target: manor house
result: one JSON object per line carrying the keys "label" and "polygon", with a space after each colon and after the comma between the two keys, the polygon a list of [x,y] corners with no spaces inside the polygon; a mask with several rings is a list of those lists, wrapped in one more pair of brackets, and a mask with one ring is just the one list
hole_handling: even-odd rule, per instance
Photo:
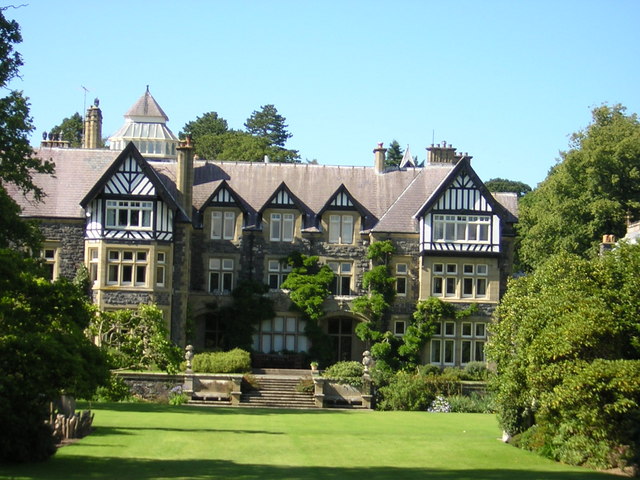
{"label": "manor house", "polygon": [[185,345],[187,328],[197,351],[217,348],[224,333],[219,317],[212,313],[211,304],[224,305],[240,279],[252,278],[268,284],[278,314],[255,327],[254,352],[306,352],[310,345],[305,333],[305,320],[291,308],[287,292],[279,288],[289,270],[280,260],[295,251],[317,256],[336,273],[319,327],[332,339],[334,360],[360,360],[366,347],[355,334],[355,325],[369,320],[351,310],[351,301],[363,293],[362,276],[371,266],[365,255],[370,243],[389,239],[396,248],[390,264],[397,294],[387,321],[389,330],[401,337],[412,320],[415,303],[432,295],[462,307],[477,304],[476,313],[462,320],[444,320],[424,349],[423,362],[444,366],[483,360],[488,321],[504,290],[511,269],[517,206],[515,193],[490,194],[471,166],[471,158],[445,143],[429,146],[427,162],[419,168],[408,154],[399,168],[384,168],[385,149],[380,143],[373,151],[372,166],[360,167],[254,162],[226,162],[194,158],[192,145],[180,142],[166,125],[168,118],[148,90],[125,115],[124,126],[109,138],[109,149],[101,149],[102,115],[97,103],[87,110],[83,148],[71,148],[56,139],[45,139],[35,154],[56,163],[56,176],[35,175],[35,179],[48,195],[40,205],[11,190],[25,217],[39,220],[45,239],[42,254],[54,279],[60,276],[72,278],[80,266],[86,266],[92,283],[93,301],[102,309],[132,308],[152,301],[163,310],[173,341]]}

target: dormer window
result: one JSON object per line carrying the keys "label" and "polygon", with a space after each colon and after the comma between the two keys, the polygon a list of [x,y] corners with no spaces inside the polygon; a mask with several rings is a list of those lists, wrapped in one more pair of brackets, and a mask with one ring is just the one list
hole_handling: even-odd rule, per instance
{"label": "dormer window", "polygon": [[233,240],[235,236],[236,214],[232,211],[212,211],[212,221],[211,238],[216,239]]}
{"label": "dormer window", "polygon": [[295,218],[293,213],[272,213],[270,216],[270,241],[292,242],[294,235],[294,226]]}
{"label": "dormer window", "polygon": [[329,243],[334,244],[352,244],[353,242],[354,219],[353,215],[329,215]]}
{"label": "dormer window", "polygon": [[153,202],[145,201],[136,201],[106,200],[106,228],[133,229],[151,229],[151,223],[153,208]]}

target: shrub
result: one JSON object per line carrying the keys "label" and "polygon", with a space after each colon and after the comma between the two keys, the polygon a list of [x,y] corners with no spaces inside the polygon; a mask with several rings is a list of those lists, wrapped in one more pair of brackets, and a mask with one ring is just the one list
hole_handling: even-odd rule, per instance
{"label": "shrub", "polygon": [[339,382],[345,384],[356,386],[362,385],[362,376],[364,372],[364,366],[358,362],[354,361],[341,361],[343,362],[338,362],[328,368],[323,372],[322,376]]}
{"label": "shrub", "polygon": [[169,391],[168,400],[168,404],[175,406],[179,406],[189,401],[188,395],[183,392],[183,387],[179,385],[174,387]]}
{"label": "shrub", "polygon": [[129,387],[122,378],[115,374],[111,374],[107,385],[98,388],[92,400],[98,402],[117,402],[128,401],[132,399],[132,395]]}
{"label": "shrub", "polygon": [[483,362],[469,362],[463,369],[464,376],[469,380],[482,381],[487,379],[489,372],[485,363]]}
{"label": "shrub", "polygon": [[461,368],[455,367],[445,367],[442,372],[442,377],[447,379],[451,381],[459,381],[463,380],[465,376]]}
{"label": "shrub", "polygon": [[251,360],[250,355],[247,351],[237,348],[226,352],[207,352],[194,355],[192,365],[194,372],[207,373],[243,373],[251,371]]}
{"label": "shrub", "polygon": [[426,364],[428,365],[421,365],[417,367],[417,372],[418,374],[423,376],[434,375],[440,375],[441,371],[439,367],[435,365],[431,364]]}
{"label": "shrub", "polygon": [[408,410],[410,411],[427,410],[435,398],[436,394],[426,381],[426,377],[410,374],[402,371],[395,374],[388,385],[380,388],[379,391],[381,398],[378,404],[379,410]]}
{"label": "shrub", "polygon": [[447,399],[450,405],[450,411],[457,413],[494,413],[493,398],[489,395],[481,395],[473,391],[470,396],[462,395],[454,395],[447,397]]}

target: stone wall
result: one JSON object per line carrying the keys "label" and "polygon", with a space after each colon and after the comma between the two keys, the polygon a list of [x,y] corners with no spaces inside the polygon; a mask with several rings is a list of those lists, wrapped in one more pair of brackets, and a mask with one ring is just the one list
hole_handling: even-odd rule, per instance
{"label": "stone wall", "polygon": [[172,375],[156,373],[130,373],[118,372],[117,375],[129,386],[131,393],[137,397],[147,400],[158,401],[166,401],[169,396],[169,392],[174,388],[178,386],[182,387],[185,382],[184,375]]}
{"label": "stone wall", "polygon": [[79,267],[84,264],[84,221],[54,222],[42,222],[40,226],[44,237],[48,241],[58,242],[60,248],[58,260],[59,258],[58,272],[59,276],[69,279],[73,279]]}

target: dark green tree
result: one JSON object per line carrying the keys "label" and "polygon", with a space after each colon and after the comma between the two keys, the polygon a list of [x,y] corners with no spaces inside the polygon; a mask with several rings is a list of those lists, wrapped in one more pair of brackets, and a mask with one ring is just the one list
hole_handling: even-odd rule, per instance
{"label": "dark green tree", "polygon": [[[0,101],[0,422],[3,431],[0,440],[0,461],[28,461],[45,459],[56,450],[52,430],[45,422],[49,416],[49,403],[62,392],[89,397],[99,384],[106,381],[108,370],[100,351],[88,341],[83,332],[94,313],[83,291],[64,279],[53,283],[45,279],[37,261],[26,257],[22,246],[30,246],[33,252],[37,251],[38,234],[33,225],[22,224],[19,207],[7,193],[7,187],[40,201],[46,193],[34,182],[33,173],[53,173],[54,163],[37,159],[27,139],[33,129],[27,102],[21,92],[10,91]],[[22,40],[18,24],[4,16],[6,8],[0,8],[0,85],[6,90],[8,82],[17,76],[23,60],[13,47]]]}
{"label": "dark green tree", "polygon": [[275,106],[271,104],[263,105],[260,110],[254,111],[244,124],[247,132],[256,136],[266,138],[269,142],[269,146],[283,147],[288,139],[293,135],[287,131],[286,119],[279,114]]}
{"label": "dark green tree", "polygon": [[640,298],[640,246],[621,245],[604,256],[589,260],[565,253],[556,254],[532,273],[512,281],[498,309],[487,347],[488,358],[497,368],[494,384],[500,424],[511,435],[521,434],[520,444],[564,463],[585,464],[599,468],[623,466],[625,462],[637,464],[640,457]]}
{"label": "dark green tree", "polygon": [[78,148],[82,146],[83,126],[83,120],[81,115],[76,112],[72,116],[63,119],[60,125],[57,125],[51,128],[50,133],[54,135],[61,135],[61,139],[70,142],[70,146],[74,148]]}
{"label": "dark green tree", "polygon": [[534,269],[554,253],[565,252],[586,256],[596,254],[603,235],[610,234],[621,236],[625,235],[627,214],[636,219],[640,214],[640,123],[635,114],[627,115],[625,108],[620,105],[610,106],[604,105],[593,109],[593,121],[586,129],[573,135],[570,150],[561,154],[562,160],[553,167],[545,180],[534,190],[523,197],[520,203],[518,230],[520,237],[519,258],[525,268]]}
{"label": "dark green tree", "polygon": [[385,163],[385,167],[399,167],[400,164],[403,158],[404,152],[399,143],[394,139],[390,144],[386,152]]}
{"label": "dark green tree", "polygon": [[105,359],[99,349],[89,341],[84,332],[94,315],[94,309],[82,290],[64,278],[53,283],[43,278],[38,262],[26,258],[19,252],[3,249],[0,253],[0,420],[3,430],[0,440],[0,462],[44,460],[55,452],[55,443],[50,426],[45,423],[49,419],[50,405],[62,393],[90,399],[97,387],[107,382],[109,372]]}
{"label": "dark green tree", "polygon": [[180,138],[184,138],[188,135],[191,135],[194,146],[194,153],[202,158],[211,159],[216,159],[218,155],[222,150],[223,143],[219,137],[223,135],[229,131],[227,120],[219,116],[217,112],[206,112],[201,116],[197,117],[194,121],[187,122],[179,134]]}
{"label": "dark green tree", "polygon": [[519,181],[516,181],[499,178],[495,178],[487,181],[485,185],[490,192],[509,192],[516,193],[520,198],[532,190],[529,185]]}

